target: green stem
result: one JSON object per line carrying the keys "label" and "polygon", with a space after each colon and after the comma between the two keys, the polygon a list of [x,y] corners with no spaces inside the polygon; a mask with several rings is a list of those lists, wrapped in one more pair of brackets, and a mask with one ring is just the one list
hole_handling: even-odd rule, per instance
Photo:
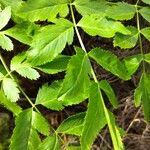
{"label": "green stem", "polygon": [[135,7],[136,9],[136,14],[137,24],[138,34],[139,40],[140,52],[142,56],[143,59],[142,63],[142,67],[144,73],[146,71],[145,66],[144,59],[144,55],[143,48],[141,35],[140,22],[139,17],[138,4],[139,0],[137,0]]}
{"label": "green stem", "polygon": [[[2,63],[2,64],[4,67],[7,73],[11,78],[11,79],[17,83],[15,80],[15,79],[11,73],[12,73],[8,68],[1,54],[0,55],[0,59]],[[26,98],[33,108],[35,108],[35,109],[38,113],[39,111],[36,107],[32,102],[32,101],[23,90],[20,86],[20,85],[17,84],[18,87],[20,91],[21,91],[25,98]]]}

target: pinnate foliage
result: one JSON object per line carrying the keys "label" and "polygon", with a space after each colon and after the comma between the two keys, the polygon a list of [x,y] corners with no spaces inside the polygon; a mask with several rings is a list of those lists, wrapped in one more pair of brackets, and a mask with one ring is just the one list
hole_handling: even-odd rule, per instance
{"label": "pinnate foliage", "polygon": [[[15,127],[11,139],[10,150],[26,150],[30,149],[47,150],[58,150],[62,149],[62,144],[66,149],[70,149],[90,150],[94,141],[101,130],[106,126],[108,126],[113,146],[115,150],[124,150],[120,130],[116,123],[114,114],[106,107],[109,102],[114,109],[118,108],[118,102],[110,83],[106,80],[99,80],[93,67],[93,62],[96,63],[111,74],[125,81],[132,79],[132,76],[141,69],[142,74],[138,85],[134,93],[134,102],[137,107],[142,105],[146,121],[150,122],[150,108],[149,104],[150,94],[149,90],[150,76],[147,70],[145,63],[150,63],[150,53],[145,54],[142,47],[142,37],[146,38],[148,43],[150,40],[150,29],[149,25],[140,27],[140,15],[148,24],[150,21],[150,4],[149,0],[143,0],[140,6],[138,2],[136,5],[123,2],[112,2],[105,0],[48,0],[24,0],[0,0],[0,48],[1,46],[0,58],[1,62],[0,67],[0,103],[14,114],[15,118]],[[53,129],[49,124],[40,111],[40,106],[50,110],[59,111],[63,110],[67,106],[72,106],[85,101],[87,104],[87,110],[70,116],[59,125],[57,129]],[[55,80],[51,83],[44,83],[39,89],[35,101],[28,97],[19,81],[20,77],[30,80],[38,80],[42,74],[55,74],[63,72],[64,78],[60,80]],[[139,44],[139,53],[121,58],[114,53],[111,48],[105,48],[97,47],[89,48],[84,45],[84,35],[88,35],[92,37],[105,38],[112,38],[113,42],[112,45],[118,49],[126,50],[135,48]],[[79,137],[80,146],[65,145],[61,135],[67,134]],[[14,50],[14,40],[26,45],[25,49],[16,54]],[[21,101],[23,95],[31,105],[29,109],[22,108],[16,101]],[[136,17],[137,26],[127,26],[123,23],[135,18]],[[14,55],[11,60],[7,62],[7,58],[4,57],[8,51],[13,51]],[[15,24],[11,27],[7,26],[10,20]],[[76,41],[80,43],[81,47],[78,47],[74,44]],[[75,52],[70,54],[70,49]],[[78,13],[79,17],[74,16]],[[83,36],[80,32],[84,33]]]}

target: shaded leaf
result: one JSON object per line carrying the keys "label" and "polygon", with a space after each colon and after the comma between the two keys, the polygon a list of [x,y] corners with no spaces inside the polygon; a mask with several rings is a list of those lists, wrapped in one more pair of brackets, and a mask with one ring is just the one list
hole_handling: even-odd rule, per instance
{"label": "shaded leaf", "polygon": [[138,34],[139,34],[137,29],[135,27],[131,26],[127,27],[127,29],[132,33],[129,35],[124,35],[120,33],[118,33],[115,35],[113,43],[115,47],[118,46],[123,49],[132,48],[137,44],[138,38]]}
{"label": "shaded leaf", "polygon": [[136,12],[135,6],[127,3],[121,2],[116,2],[118,3],[113,3],[115,4],[111,6],[107,9],[106,14],[107,16],[113,19],[118,20],[129,20],[133,18]]}
{"label": "shaded leaf", "polygon": [[118,104],[118,102],[116,98],[115,94],[112,88],[109,83],[110,82],[108,82],[105,80],[101,80],[99,83],[99,87],[104,91],[108,98],[110,102],[113,106],[115,108],[117,108]]}
{"label": "shaded leaf", "polygon": [[19,99],[19,95],[20,91],[19,90],[16,82],[10,78],[4,78],[2,83],[2,87],[4,91],[5,94],[10,101],[15,102]]}
{"label": "shaded leaf", "polygon": [[40,20],[40,21],[44,21],[46,20],[50,21],[54,19],[55,19],[58,14],[63,17],[67,16],[67,15],[69,12],[67,4],[68,4],[68,0],[56,0],[58,1],[51,0],[47,1],[47,0],[28,0],[24,2],[18,11],[18,15],[22,18],[26,20],[28,20],[32,22]]}
{"label": "shaded leaf", "polygon": [[35,23],[24,22],[22,23],[20,23],[9,29],[4,31],[4,35],[5,34],[12,37],[21,42],[25,44],[30,45],[32,41],[33,37],[36,33],[39,28],[40,27],[34,24]]}
{"label": "shaded leaf", "polygon": [[0,91],[0,104],[1,104],[5,107],[12,112],[17,116],[18,114],[22,112],[22,110],[20,106],[13,102],[12,102],[6,98],[6,97],[2,91]]}
{"label": "shaded leaf", "polygon": [[139,12],[142,16],[142,17],[148,21],[149,23],[150,21],[150,7],[143,7],[143,8],[139,10]]}
{"label": "shaded leaf", "polygon": [[42,28],[41,27],[41,31],[35,36],[31,45],[31,48],[28,55],[29,61],[35,66],[41,65],[51,61],[62,52],[62,51],[65,47],[67,43],[70,44],[72,43],[73,39],[74,32],[73,28],[73,24],[71,22],[64,19],[60,19],[53,25],[49,25]]}
{"label": "shaded leaf", "polygon": [[124,25],[119,22],[111,20],[109,20],[105,18],[102,15],[101,17],[98,15],[91,15],[89,16],[85,16],[81,19],[77,25],[80,27],[86,32],[90,35],[93,36],[97,36],[95,35],[101,36],[107,38],[113,37],[117,31],[118,32],[126,35],[129,34],[130,34],[130,32]]}
{"label": "shaded leaf", "polygon": [[48,84],[43,85],[41,89],[38,92],[38,93],[35,104],[37,105],[40,104],[48,108],[48,109],[57,110],[62,110],[64,108],[61,101],[57,101],[59,100],[57,98],[59,90],[61,86],[62,81],[56,81],[58,82],[53,82],[49,87]]}
{"label": "shaded leaf", "polygon": [[9,21],[11,17],[11,8],[10,7],[6,7],[4,10],[0,11],[0,21],[1,19],[0,24],[0,30],[6,26]]}
{"label": "shaded leaf", "polygon": [[100,131],[106,124],[105,116],[104,112],[102,108],[102,100],[99,92],[99,88],[97,84],[95,83],[94,82],[90,89],[90,95],[88,107],[87,113],[85,118],[85,122],[84,124],[82,133],[80,141],[81,141],[81,149],[86,150],[90,150],[93,143],[96,137]]}
{"label": "shaded leaf", "polygon": [[39,144],[38,150],[60,150],[61,149],[60,146],[59,140],[57,136],[55,135],[47,137],[40,145]]}
{"label": "shaded leaf", "polygon": [[142,0],[143,2],[150,5],[150,0]]}
{"label": "shaded leaf", "polygon": [[150,27],[147,27],[143,29],[142,28],[141,32],[144,36],[146,39],[150,41]]}
{"label": "shaded leaf", "polygon": [[100,48],[95,48],[89,52],[89,56],[95,60],[95,61],[105,69],[108,71],[109,71],[113,74],[124,80],[127,80],[131,78],[124,64],[125,63],[123,63],[118,59],[116,55],[115,55],[109,51],[104,50]]}
{"label": "shaded leaf", "polygon": [[40,77],[39,73],[34,69],[32,67],[30,63],[29,65],[29,63],[25,61],[26,57],[26,55],[23,51],[23,53],[21,53],[13,57],[11,61],[11,71],[15,71],[21,75],[21,76],[26,77],[32,80],[35,80]]}
{"label": "shaded leaf", "polygon": [[51,74],[55,74],[59,72],[65,71],[67,67],[68,63],[70,59],[70,56],[61,55],[57,57],[52,61],[43,65],[35,67],[38,69],[46,73]]}
{"label": "shaded leaf", "polygon": [[13,50],[14,47],[12,41],[9,39],[11,38],[9,38],[3,34],[1,32],[0,35],[0,45],[2,48],[3,49],[9,51]]}
{"label": "shaded leaf", "polygon": [[68,134],[80,136],[82,132],[83,125],[85,116],[85,113],[80,113],[73,115],[64,120],[57,129],[56,132],[59,133]]}
{"label": "shaded leaf", "polygon": [[88,75],[90,72],[90,63],[88,58],[86,54],[82,49],[78,48],[76,50],[76,55],[71,58],[68,64],[65,78],[62,84],[62,86],[60,90],[58,95],[58,99],[65,105],[68,105],[77,104],[81,102],[86,98],[87,98],[87,92],[90,82],[89,84],[89,79]]}

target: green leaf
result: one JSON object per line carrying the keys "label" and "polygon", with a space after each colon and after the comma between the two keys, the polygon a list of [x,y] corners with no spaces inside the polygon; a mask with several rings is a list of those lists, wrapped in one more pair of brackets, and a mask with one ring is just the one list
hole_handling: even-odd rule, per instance
{"label": "green leaf", "polygon": [[73,115],[64,120],[57,129],[56,132],[59,133],[68,134],[80,136],[82,132],[83,125],[85,116],[85,113],[80,113]]}
{"label": "green leaf", "polygon": [[93,36],[97,36],[95,35],[101,36],[106,38],[110,38],[114,36],[116,32],[118,32],[126,35],[131,33],[130,32],[128,29],[126,29],[124,25],[119,22],[111,20],[109,20],[105,18],[102,16],[97,15],[93,14],[95,15],[85,16],[81,19],[77,25],[80,27],[86,32],[90,35]]}
{"label": "green leaf", "polygon": [[10,7],[6,7],[4,10],[0,11],[0,20],[1,18],[0,25],[0,30],[6,26],[9,21],[11,17],[11,8]]}
{"label": "green leaf", "polygon": [[25,44],[30,45],[32,41],[34,35],[35,35],[39,28],[40,27],[34,24],[35,23],[24,22],[22,23],[20,23],[11,28],[7,30],[3,31],[3,33],[14,38],[19,41]]}
{"label": "green leaf", "polygon": [[149,22],[150,22],[150,7],[143,7],[143,8],[139,10],[139,12],[143,17],[145,19]]}
{"label": "green leaf", "polygon": [[68,145],[67,150],[81,150],[81,147],[79,146],[69,146]]}
{"label": "green leaf", "polygon": [[130,76],[134,74],[138,68],[140,64],[143,59],[142,55],[141,54],[137,54],[137,55],[130,56],[123,59],[123,63],[125,64],[126,68],[128,71],[128,73]]}
{"label": "green leaf", "polygon": [[9,38],[3,34],[1,32],[0,35],[0,45],[2,48],[3,49],[9,51],[13,50],[14,47],[12,41],[9,39],[11,38]]}
{"label": "green leaf", "polygon": [[99,87],[104,91],[108,98],[110,102],[113,106],[115,108],[119,107],[118,106],[118,102],[116,98],[115,94],[112,88],[109,83],[110,82],[108,82],[105,80],[101,80],[99,83]]}
{"label": "green leaf", "polygon": [[141,81],[143,84],[141,90],[142,88],[142,101],[144,112],[145,117],[148,122],[150,123],[150,102],[149,104],[150,100],[150,92],[149,88],[150,82],[150,75],[146,73],[145,74],[144,72],[141,80],[143,81]]}
{"label": "green leaf", "polygon": [[138,34],[139,34],[137,29],[135,27],[131,26],[127,27],[127,29],[132,33],[129,35],[124,35],[120,33],[118,33],[115,35],[113,43],[115,47],[118,46],[123,49],[132,48],[137,44],[138,38]]}
{"label": "green leaf", "polygon": [[26,57],[26,55],[23,51],[23,53],[21,53],[13,57],[13,59],[11,61],[11,71],[15,71],[21,75],[22,76],[28,78],[32,80],[35,80],[39,78],[40,76],[38,72],[34,69],[32,68],[31,64],[27,63],[29,62],[24,61]]}
{"label": "green leaf", "polygon": [[59,72],[65,71],[67,67],[68,63],[70,59],[70,56],[61,55],[57,57],[52,61],[43,65],[35,67],[38,69],[46,73],[51,74],[55,74]]}
{"label": "green leaf", "polygon": [[97,1],[81,0],[75,0],[73,3],[73,4],[79,13],[83,16],[86,15],[97,14],[101,15],[99,14],[104,14],[108,6],[107,7],[106,2],[102,1]]}
{"label": "green leaf", "polygon": [[58,54],[60,54],[65,47],[67,43],[70,44],[72,43],[73,39],[74,32],[73,28],[73,24],[71,22],[64,19],[60,19],[53,25],[49,25],[42,28],[41,29],[40,33],[35,36],[31,45],[31,49],[28,54],[29,60],[33,64],[37,66],[37,65],[41,65],[48,62],[52,61]]}
{"label": "green leaf", "polygon": [[33,126],[36,130],[44,135],[47,135],[48,137],[49,133],[49,125],[46,119],[40,114],[34,111],[32,111],[32,121],[33,123],[32,124]]}
{"label": "green leaf", "polygon": [[26,109],[28,110],[25,110],[21,113],[20,113],[16,119],[15,125],[16,124],[15,128],[13,132],[13,134],[11,138],[10,150],[25,150],[30,149],[32,150],[37,149],[38,145],[40,144],[40,140],[38,135],[36,131],[33,129],[32,124],[32,111],[34,110],[30,109]]}
{"label": "green leaf", "polygon": [[0,81],[2,81],[4,77],[4,76],[0,71]]}
{"label": "green leaf", "polygon": [[117,58],[118,57],[109,51],[105,50],[104,50],[100,48],[95,48],[89,52],[89,56],[92,58],[100,65],[105,69],[108,71],[109,71],[113,74],[124,80],[127,80],[131,78],[124,64],[125,63],[123,63]]}
{"label": "green leaf", "polygon": [[150,0],[142,0],[143,2],[150,5]]}
{"label": "green leaf", "polygon": [[58,82],[53,82],[49,87],[48,84],[43,85],[41,89],[38,92],[38,93],[35,104],[37,105],[40,104],[48,108],[48,109],[57,110],[62,110],[64,108],[61,101],[57,101],[59,100],[57,98],[59,90],[61,86],[62,81],[56,81]]}
{"label": "green leaf", "polygon": [[2,87],[5,94],[10,101],[15,102],[19,99],[19,95],[20,91],[19,90],[16,82],[10,78],[4,78],[2,83]]}
{"label": "green leaf", "polygon": [[6,97],[2,91],[0,91],[0,104],[1,104],[5,107],[12,112],[17,116],[18,114],[22,112],[22,111],[21,107],[16,104],[17,103],[12,102],[6,98]]}
{"label": "green leaf", "polygon": [[144,55],[144,60],[148,63],[150,63],[150,53],[148,53]]}
{"label": "green leaf", "polygon": [[68,4],[68,0],[56,0],[58,1],[51,0],[47,1],[47,0],[28,0],[23,3],[18,12],[18,15],[22,18],[26,20],[28,20],[32,22],[40,20],[40,21],[44,21],[46,20],[50,21],[54,19],[55,19],[58,14],[62,17],[66,17],[69,12],[67,4]]}
{"label": "green leaf", "polygon": [[113,3],[115,4],[111,6],[107,9],[106,14],[107,16],[115,20],[129,20],[133,18],[135,14],[136,11],[135,6],[127,3],[121,2],[117,2],[119,3]]}
{"label": "green leaf", "polygon": [[38,150],[60,150],[61,148],[60,147],[60,143],[58,137],[55,135],[52,136],[52,135],[48,137],[39,145]]}
{"label": "green leaf", "polygon": [[147,27],[143,29],[142,28],[141,32],[144,36],[146,39],[150,41],[150,27]]}
{"label": "green leaf", "polygon": [[91,68],[89,60],[86,54],[82,49],[78,48],[76,50],[77,53],[74,57],[73,55],[70,61],[69,61],[65,78],[63,82],[62,87],[59,92],[58,97],[58,98],[64,105],[68,105],[77,104],[81,102],[85,99],[87,98],[87,91],[90,83],[89,82],[89,78],[88,74],[90,73],[90,68]]}
{"label": "green leaf", "polygon": [[97,84],[95,83],[94,82],[90,88],[90,95],[88,107],[87,113],[85,118],[85,122],[84,124],[82,133],[81,138],[81,149],[86,150],[90,150],[91,146],[93,143],[96,137],[100,131],[106,124],[105,116],[104,112],[102,108],[102,100],[99,92],[99,88]]}

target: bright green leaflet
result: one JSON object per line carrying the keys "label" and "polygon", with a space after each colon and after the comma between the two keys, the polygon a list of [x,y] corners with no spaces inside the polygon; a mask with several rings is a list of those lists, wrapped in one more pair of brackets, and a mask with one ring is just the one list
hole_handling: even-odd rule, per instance
{"label": "bright green leaflet", "polygon": [[60,147],[60,143],[58,138],[57,135],[52,135],[48,137],[47,137],[39,146],[37,150],[60,150],[61,148]]}
{"label": "bright green leaflet", "polygon": [[[40,140],[38,135],[36,131],[32,128],[32,109],[28,109],[26,110],[19,114],[19,115],[16,119],[16,126],[13,132],[13,134],[11,138],[10,150],[23,150],[32,149],[30,150],[36,149],[39,144],[40,144]],[[17,144],[20,143],[22,144]]]}
{"label": "bright green leaflet", "polygon": [[145,19],[149,22],[150,22],[150,7],[143,7],[143,8],[139,10],[139,12],[143,17]]}
{"label": "bright green leaflet", "polygon": [[72,56],[68,64],[65,78],[62,84],[62,88],[60,90],[58,95],[58,99],[65,105],[68,105],[77,104],[83,101],[87,98],[88,94],[87,92],[89,88],[89,78],[88,74],[90,73],[90,63],[88,58],[85,52],[80,48],[76,48],[76,55]]}
{"label": "bright green leaflet", "polygon": [[124,35],[120,33],[117,33],[114,38],[113,45],[114,43],[114,47],[118,46],[123,49],[132,48],[137,44],[138,38],[138,34],[139,34],[137,29],[135,27],[131,26],[127,27],[127,29],[132,33],[128,35]]}
{"label": "bright green leaflet", "polygon": [[127,80],[131,78],[124,64],[124,63],[121,62],[117,56],[110,52],[102,49],[100,48],[95,48],[89,52],[89,56],[95,60],[95,61],[105,69],[108,71],[109,71],[113,74],[124,80]]}
{"label": "bright green leaflet", "polygon": [[146,39],[150,41],[150,27],[145,27],[147,28],[143,28],[141,31],[141,32],[145,37]]}
{"label": "bright green leaflet", "polygon": [[16,81],[15,81],[10,78],[4,78],[2,82],[2,87],[4,92],[6,96],[10,101],[15,102],[19,99],[19,94],[20,92],[17,85]]}
{"label": "bright green leaflet", "polygon": [[17,103],[12,102],[6,98],[6,97],[2,91],[0,91],[0,104],[1,104],[9,110],[15,114],[13,115],[17,115],[16,116],[20,113],[22,112],[22,111],[21,107],[16,104]]}
{"label": "bright green leaflet", "polygon": [[12,41],[9,39],[11,38],[9,38],[2,33],[0,31],[0,45],[2,48],[3,49],[9,51],[13,50],[14,47]]}
{"label": "bright green leaflet", "polygon": [[29,53],[28,54],[29,61],[35,66],[44,64],[51,61],[62,52],[65,47],[67,43],[70,44],[72,43],[74,34],[73,25],[70,21],[64,19],[60,19],[53,25],[49,25],[42,28],[41,29],[40,33],[35,36],[34,36]]}
{"label": "bright green leaflet", "polygon": [[119,3],[116,3],[108,8],[106,12],[106,15],[110,18],[114,19],[115,20],[129,20],[133,18],[135,14],[136,10],[134,5],[131,5],[127,3],[121,2],[117,2]]}
{"label": "bright green leaflet", "polygon": [[44,84],[41,89],[39,89],[35,104],[37,105],[40,104],[48,108],[48,109],[57,110],[61,110],[65,107],[63,106],[61,101],[58,101],[57,97],[58,95],[58,91],[59,91],[61,87],[62,81],[57,81],[53,82],[49,87],[48,84]]}
{"label": "bright green leaflet", "polygon": [[6,7],[4,10],[0,11],[0,21],[1,19],[0,24],[0,30],[7,25],[7,24],[11,17],[11,8],[10,7]]}
{"label": "bright green leaflet", "polygon": [[32,80],[35,80],[39,78],[40,76],[38,72],[34,69],[33,70],[32,65],[25,61],[26,57],[26,55],[23,51],[23,53],[21,53],[13,57],[13,59],[11,61],[11,71],[15,71],[21,75],[22,76],[26,78],[28,78]]}
{"label": "bright green leaflet", "polygon": [[83,125],[85,116],[85,115],[84,111],[83,113],[78,113],[69,117],[63,121],[57,129],[56,131],[57,133],[68,134],[80,136],[82,132]]}
{"label": "bright green leaflet", "polygon": [[44,0],[26,0],[28,1],[24,2],[20,8],[17,13],[18,13],[19,17],[24,18],[22,19],[28,20],[32,22],[40,20],[41,21],[47,20],[51,21],[51,20],[55,19],[58,14],[62,17],[65,17],[69,13],[68,6],[67,7],[68,0],[48,0],[50,1]]}
{"label": "bright green leaflet", "polygon": [[93,36],[97,36],[95,35],[101,36],[106,38],[110,38],[114,36],[116,32],[118,32],[126,35],[130,34],[130,32],[124,25],[119,22],[111,20],[109,20],[105,18],[102,16],[100,16],[96,14],[97,15],[93,14],[95,15],[85,16],[81,19],[77,25],[80,27],[86,32],[90,35]]}
{"label": "bright green leaflet", "polygon": [[43,72],[50,74],[55,74],[59,72],[65,71],[67,67],[69,60],[70,60],[70,56],[61,55],[57,57],[52,61],[43,65],[35,67],[38,69],[42,71]]}
{"label": "bright green leaflet", "polygon": [[99,91],[98,85],[95,83],[94,82],[91,86],[90,90],[90,94],[88,108],[85,119],[85,123],[84,124],[82,133],[81,138],[81,149],[86,150],[90,150],[91,147],[96,137],[102,128],[106,125],[106,121],[104,111],[102,108],[102,100]]}
{"label": "bright green leaflet", "polygon": [[148,53],[144,55],[144,60],[148,63],[150,63],[150,53]]}
{"label": "bright green leaflet", "polygon": [[100,2],[96,1],[84,0],[75,0],[73,3],[73,4],[79,13],[83,16],[86,15],[97,14],[101,15],[99,14],[104,14],[108,6],[107,7],[106,2],[102,1]]}

